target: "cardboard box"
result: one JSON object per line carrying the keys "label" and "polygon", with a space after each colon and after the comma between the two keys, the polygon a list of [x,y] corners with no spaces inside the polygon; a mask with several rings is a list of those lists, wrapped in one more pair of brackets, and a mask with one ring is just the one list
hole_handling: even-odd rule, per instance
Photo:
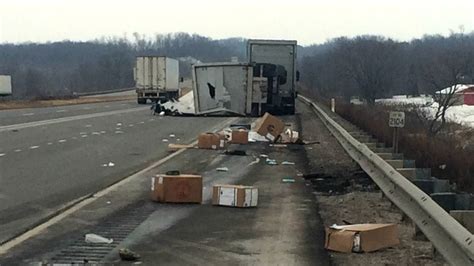
{"label": "cardboard box", "polygon": [[325,249],[336,251],[347,253],[354,252],[370,252],[385,248],[394,246],[399,244],[398,232],[398,228],[396,224],[356,224],[350,225],[332,226],[326,229]]}
{"label": "cardboard box", "polygon": [[198,140],[198,148],[203,149],[221,149],[225,147],[225,141],[224,136],[223,134],[213,133],[203,133],[199,135]]}
{"label": "cardboard box", "polygon": [[248,130],[242,129],[233,129],[231,133],[231,138],[230,143],[235,144],[248,144]]}
{"label": "cardboard box", "polygon": [[213,191],[212,204],[217,205],[235,207],[256,207],[258,203],[258,189],[252,186],[232,185],[213,185]]}
{"label": "cardboard box", "polygon": [[276,141],[275,140],[283,131],[285,127],[285,125],[281,120],[276,117],[269,114],[270,113],[265,113],[263,117],[257,121],[255,128],[255,131],[259,134],[266,137],[268,139],[272,141]]}
{"label": "cardboard box", "polygon": [[152,177],[151,188],[151,197],[153,201],[161,202],[176,203],[202,203],[202,192],[203,188],[202,181],[202,177],[199,175],[191,175],[187,174],[173,175],[160,175],[162,174]]}

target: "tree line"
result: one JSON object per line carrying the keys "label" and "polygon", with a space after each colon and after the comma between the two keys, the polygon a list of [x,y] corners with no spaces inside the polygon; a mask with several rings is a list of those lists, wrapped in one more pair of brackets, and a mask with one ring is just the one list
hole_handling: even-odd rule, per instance
{"label": "tree line", "polygon": [[[315,93],[324,97],[345,97],[358,96],[372,103],[377,98],[400,94],[431,94],[435,91],[457,83],[472,83],[474,75],[474,33],[465,34],[461,31],[452,33],[448,36],[430,35],[407,42],[396,41],[382,36],[359,36],[351,38],[343,37],[332,39],[322,44],[299,47],[298,52],[301,82]],[[76,42],[68,41],[45,43],[0,44],[0,74],[12,75],[14,98],[25,98],[72,95],[73,92],[88,92],[130,87],[134,87],[133,70],[136,55],[166,55],[180,60],[180,74],[185,77],[190,77],[191,64],[198,62],[208,62],[229,61],[232,56],[237,56],[241,61],[245,59],[246,40],[242,38],[235,38],[216,40],[201,35],[184,33],[160,34],[151,37],[135,33],[130,37],[106,37],[86,42]]]}
{"label": "tree line", "polygon": [[449,36],[431,35],[408,42],[399,42],[380,36],[359,36],[352,38],[343,37],[330,40],[323,44],[306,47],[301,53],[300,67],[303,83],[315,93],[324,97],[343,97],[347,99],[355,95],[372,103],[377,98],[388,97],[399,94],[417,95],[422,94],[428,94],[433,95],[435,91],[460,83],[466,84],[473,82],[474,74],[474,31],[466,35],[462,30],[458,32],[452,32]]}
{"label": "tree line", "polygon": [[103,38],[87,42],[76,42],[68,41],[45,43],[0,44],[0,74],[12,75],[13,98],[19,99],[69,96],[76,92],[90,92],[130,87],[134,87],[133,70],[136,55],[164,55],[180,59],[180,72],[182,76],[190,77],[191,64],[196,62],[229,61],[231,56],[244,57],[244,40],[240,38],[217,40],[195,34],[180,33],[160,35],[149,37],[135,33],[132,38],[121,37]]}

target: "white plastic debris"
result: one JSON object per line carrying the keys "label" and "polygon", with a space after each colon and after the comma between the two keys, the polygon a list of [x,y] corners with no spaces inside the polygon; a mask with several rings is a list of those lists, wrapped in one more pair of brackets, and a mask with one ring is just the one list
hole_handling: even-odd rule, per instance
{"label": "white plastic debris", "polygon": [[269,140],[263,136],[254,131],[249,131],[248,136],[248,141],[251,142],[268,142]]}
{"label": "white plastic debris", "polygon": [[112,162],[109,162],[107,166],[110,167],[112,167],[116,165]]}
{"label": "white plastic debris", "polygon": [[164,116],[165,114],[164,110],[163,112],[162,110],[159,114],[160,116]]}
{"label": "white plastic debris", "polygon": [[90,243],[98,243],[111,244],[113,241],[113,239],[109,239],[96,234],[86,234],[85,237],[85,242]]}
{"label": "white plastic debris", "polygon": [[266,164],[269,165],[277,165],[278,164],[276,160],[275,159],[271,159],[267,158],[266,160]]}
{"label": "white plastic debris", "polygon": [[268,158],[268,155],[264,154],[260,154],[260,157],[263,158]]}
{"label": "white plastic debris", "polygon": [[175,134],[170,134],[169,137],[171,138],[175,138]]}
{"label": "white plastic debris", "polygon": [[165,138],[166,139],[162,139],[163,142],[168,142],[169,140]]}
{"label": "white plastic debris", "polygon": [[295,165],[295,163],[294,162],[284,161],[280,163],[282,164],[280,165]]}
{"label": "white plastic debris", "polygon": [[116,126],[122,126],[122,123],[117,123]]}
{"label": "white plastic debris", "polygon": [[216,169],[218,171],[223,172],[227,172],[230,170],[226,167],[220,167]]}

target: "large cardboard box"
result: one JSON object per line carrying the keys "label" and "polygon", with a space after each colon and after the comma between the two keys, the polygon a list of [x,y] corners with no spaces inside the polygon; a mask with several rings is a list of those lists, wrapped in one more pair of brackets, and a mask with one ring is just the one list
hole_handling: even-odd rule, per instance
{"label": "large cardboard box", "polygon": [[231,138],[230,143],[235,144],[248,144],[248,130],[242,129],[233,129],[231,133]]}
{"label": "large cardboard box", "polygon": [[217,205],[235,207],[256,207],[258,203],[258,189],[252,186],[232,185],[213,185],[213,191],[212,204]]}
{"label": "large cardboard box", "polygon": [[272,141],[274,141],[283,131],[285,127],[285,125],[281,120],[276,117],[269,114],[270,113],[265,113],[263,117],[257,121],[255,128],[255,131],[259,134],[266,137],[268,139]]}
{"label": "large cardboard box", "polygon": [[198,140],[198,148],[203,149],[221,149],[225,147],[225,138],[223,134],[213,133],[203,133],[199,135]]}
{"label": "large cardboard box", "polygon": [[173,175],[165,175],[160,174],[152,178],[151,187],[151,197],[153,201],[161,202],[176,203],[202,203],[202,192],[203,188],[202,181],[202,177],[199,175],[191,175],[187,174]]}
{"label": "large cardboard box", "polygon": [[398,228],[396,224],[356,224],[352,225],[332,226],[326,229],[325,249],[336,251],[347,253],[354,252],[370,252],[385,248],[394,246],[399,244],[398,232]]}

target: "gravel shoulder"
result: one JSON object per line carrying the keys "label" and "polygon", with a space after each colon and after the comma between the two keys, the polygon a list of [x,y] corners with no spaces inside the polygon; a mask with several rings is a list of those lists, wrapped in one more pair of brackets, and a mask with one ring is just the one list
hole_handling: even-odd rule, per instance
{"label": "gravel shoulder", "polygon": [[[361,223],[396,223],[399,229],[400,245],[395,247],[368,253],[346,253],[329,252],[332,264],[337,265],[444,265],[442,259],[433,255],[431,242],[414,240],[414,225],[409,221],[403,220],[401,211],[388,200],[370,179],[348,155],[308,106],[299,102],[298,109],[301,113],[301,117],[303,132],[303,138],[308,141],[316,141],[320,143],[305,147],[308,160],[309,172],[305,173],[310,177],[307,181],[312,185],[319,207],[319,212],[325,226],[329,226],[333,224],[344,224],[344,221],[354,224]],[[323,179],[325,182],[318,182],[317,179]]]}

